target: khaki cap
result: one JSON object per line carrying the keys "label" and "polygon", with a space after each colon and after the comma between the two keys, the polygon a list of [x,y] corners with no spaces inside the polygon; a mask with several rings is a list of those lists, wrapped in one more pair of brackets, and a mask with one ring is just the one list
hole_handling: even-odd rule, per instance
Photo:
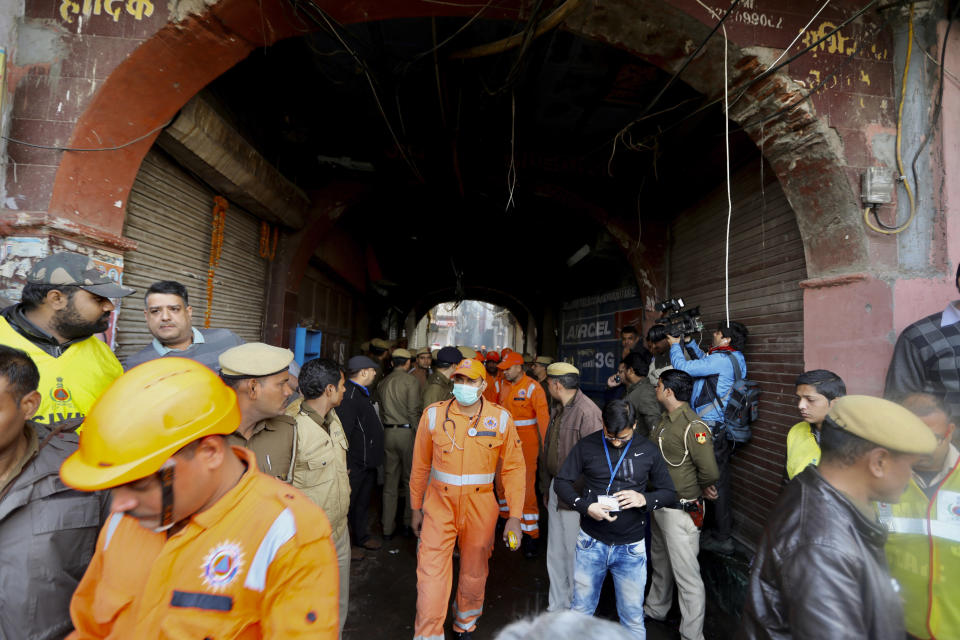
{"label": "khaki cap", "polygon": [[220,372],[222,376],[236,378],[264,377],[273,375],[287,370],[294,358],[293,352],[288,349],[269,345],[264,343],[256,342],[245,344],[230,348],[222,353],[219,358]]}
{"label": "khaki cap", "polygon": [[392,356],[394,358],[399,358],[410,359],[414,356],[406,349],[401,348],[393,349]]}
{"label": "khaki cap", "polygon": [[372,347],[384,350],[390,349],[391,347],[390,343],[384,340],[379,338],[374,338],[376,339],[371,340],[370,345]]}
{"label": "khaki cap", "polygon": [[416,351],[416,356],[427,354],[431,354],[431,350],[427,347],[422,347]]}
{"label": "khaki cap", "polygon": [[465,346],[458,346],[457,348],[463,356],[463,358],[470,359],[476,359],[477,355],[476,351],[469,347]]}
{"label": "khaki cap", "polygon": [[362,343],[361,343],[360,347],[361,351],[366,352],[368,352],[370,348],[370,341],[366,341]]}
{"label": "khaki cap", "polygon": [[429,353],[431,353],[432,359],[436,360],[440,350],[438,349],[434,349]]}
{"label": "khaki cap", "polygon": [[523,363],[526,364],[532,363],[534,361],[532,355],[528,353],[524,353],[522,357],[523,357]]}
{"label": "khaki cap", "polygon": [[547,366],[551,365],[554,361],[553,358],[546,356],[538,356],[534,361],[535,363]]}
{"label": "khaki cap", "polygon": [[572,364],[564,362],[558,362],[549,365],[547,368],[547,373],[548,377],[561,376],[570,374],[579,375],[580,373],[578,369]]}
{"label": "khaki cap", "polygon": [[931,454],[937,446],[937,441],[929,427],[910,411],[894,402],[875,397],[859,395],[849,395],[837,399],[826,418],[836,426],[879,446],[898,452],[916,454]]}

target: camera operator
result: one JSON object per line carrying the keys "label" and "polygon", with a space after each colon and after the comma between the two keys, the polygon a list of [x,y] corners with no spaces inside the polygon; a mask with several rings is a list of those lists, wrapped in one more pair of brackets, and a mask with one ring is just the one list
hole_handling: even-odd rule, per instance
{"label": "camera operator", "polygon": [[668,335],[667,339],[670,344],[670,359],[673,367],[690,374],[694,379],[692,408],[711,428],[716,458],[720,476],[717,486],[717,497],[713,511],[713,526],[712,536],[703,536],[700,547],[729,555],[734,549],[731,533],[732,519],[729,459],[732,451],[732,443],[725,430],[724,415],[729,392],[735,380],[733,365],[724,352],[730,352],[739,364],[742,376],[746,377],[747,373],[745,358],[741,352],[746,342],[748,331],[740,322],[731,321],[727,324],[721,322],[713,334],[712,346],[706,355],[695,341],[691,340],[686,345],[694,359],[687,360],[681,345],[681,337]]}

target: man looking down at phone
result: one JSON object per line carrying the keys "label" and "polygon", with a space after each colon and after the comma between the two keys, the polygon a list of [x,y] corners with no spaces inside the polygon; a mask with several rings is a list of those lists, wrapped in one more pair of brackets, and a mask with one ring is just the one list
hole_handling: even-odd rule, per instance
{"label": "man looking down at phone", "polygon": [[[597,607],[602,585],[608,570],[613,576],[620,622],[638,638],[645,638],[643,603],[647,572],[644,533],[648,512],[676,502],[676,493],[665,462],[656,445],[644,437],[636,437],[637,415],[633,407],[622,399],[608,402],[602,413],[603,429],[585,436],[574,446],[553,483],[559,500],[571,506],[582,515],[575,553],[573,610],[592,615]],[[574,485],[582,476],[584,488],[579,494]]]}

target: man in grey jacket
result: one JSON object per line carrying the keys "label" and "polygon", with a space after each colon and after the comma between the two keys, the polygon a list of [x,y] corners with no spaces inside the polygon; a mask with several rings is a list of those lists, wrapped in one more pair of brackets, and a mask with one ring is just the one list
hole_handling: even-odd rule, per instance
{"label": "man in grey jacket", "polygon": [[69,612],[70,599],[94,552],[98,534],[110,506],[107,493],[82,493],[68,488],[59,480],[59,466],[77,447],[76,420],[67,431],[66,424],[40,425],[27,419],[35,414],[40,402],[38,368],[25,352],[0,344],[0,568],[0,638],[45,640],[64,637],[72,628]]}
{"label": "man in grey jacket", "polygon": [[579,389],[579,370],[571,364],[560,362],[547,366],[547,382],[549,394],[553,401],[550,421],[541,455],[540,474],[541,488],[546,504],[549,521],[547,559],[547,568],[550,581],[548,605],[548,611],[560,611],[569,609],[572,600],[575,551],[580,520],[580,515],[558,499],[553,487],[553,481],[570,451],[583,437],[602,428],[602,419],[599,407]]}

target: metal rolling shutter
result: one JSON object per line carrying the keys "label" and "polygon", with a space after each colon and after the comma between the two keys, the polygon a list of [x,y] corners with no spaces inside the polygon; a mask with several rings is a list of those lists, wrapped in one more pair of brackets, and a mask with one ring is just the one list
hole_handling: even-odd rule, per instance
{"label": "metal rolling shutter", "polygon": [[[786,431],[800,419],[796,407],[794,380],[803,370],[803,295],[798,283],[806,278],[804,251],[796,217],[771,169],[764,167],[765,182],[762,193],[758,163],[734,175],[730,259],[730,318],[744,323],[750,332],[745,353],[749,378],[762,385],[759,421],[754,424],[752,442],[739,446],[733,458],[733,500],[735,527],[746,539],[757,542],[784,480]],[[689,306],[700,305],[706,327],[702,345],[709,346],[714,328],[724,317],[724,252],[727,206],[725,185],[692,209],[680,214],[672,224],[670,275],[672,296],[681,296]]]}
{"label": "metal rolling shutter", "polygon": [[[136,288],[138,293],[123,300],[119,320],[116,352],[121,361],[147,344],[152,338],[147,330],[143,315],[143,292],[154,282],[160,280],[177,280],[187,286],[195,327],[203,327],[207,298],[206,286],[214,192],[185,171],[168,156],[155,148],[146,155],[130,194],[123,235],[138,242],[138,249],[124,255],[123,284]],[[247,341],[260,341],[266,302],[267,262],[258,255],[260,227],[258,219],[231,203],[227,212],[221,260],[216,270],[211,327],[230,329]]]}

